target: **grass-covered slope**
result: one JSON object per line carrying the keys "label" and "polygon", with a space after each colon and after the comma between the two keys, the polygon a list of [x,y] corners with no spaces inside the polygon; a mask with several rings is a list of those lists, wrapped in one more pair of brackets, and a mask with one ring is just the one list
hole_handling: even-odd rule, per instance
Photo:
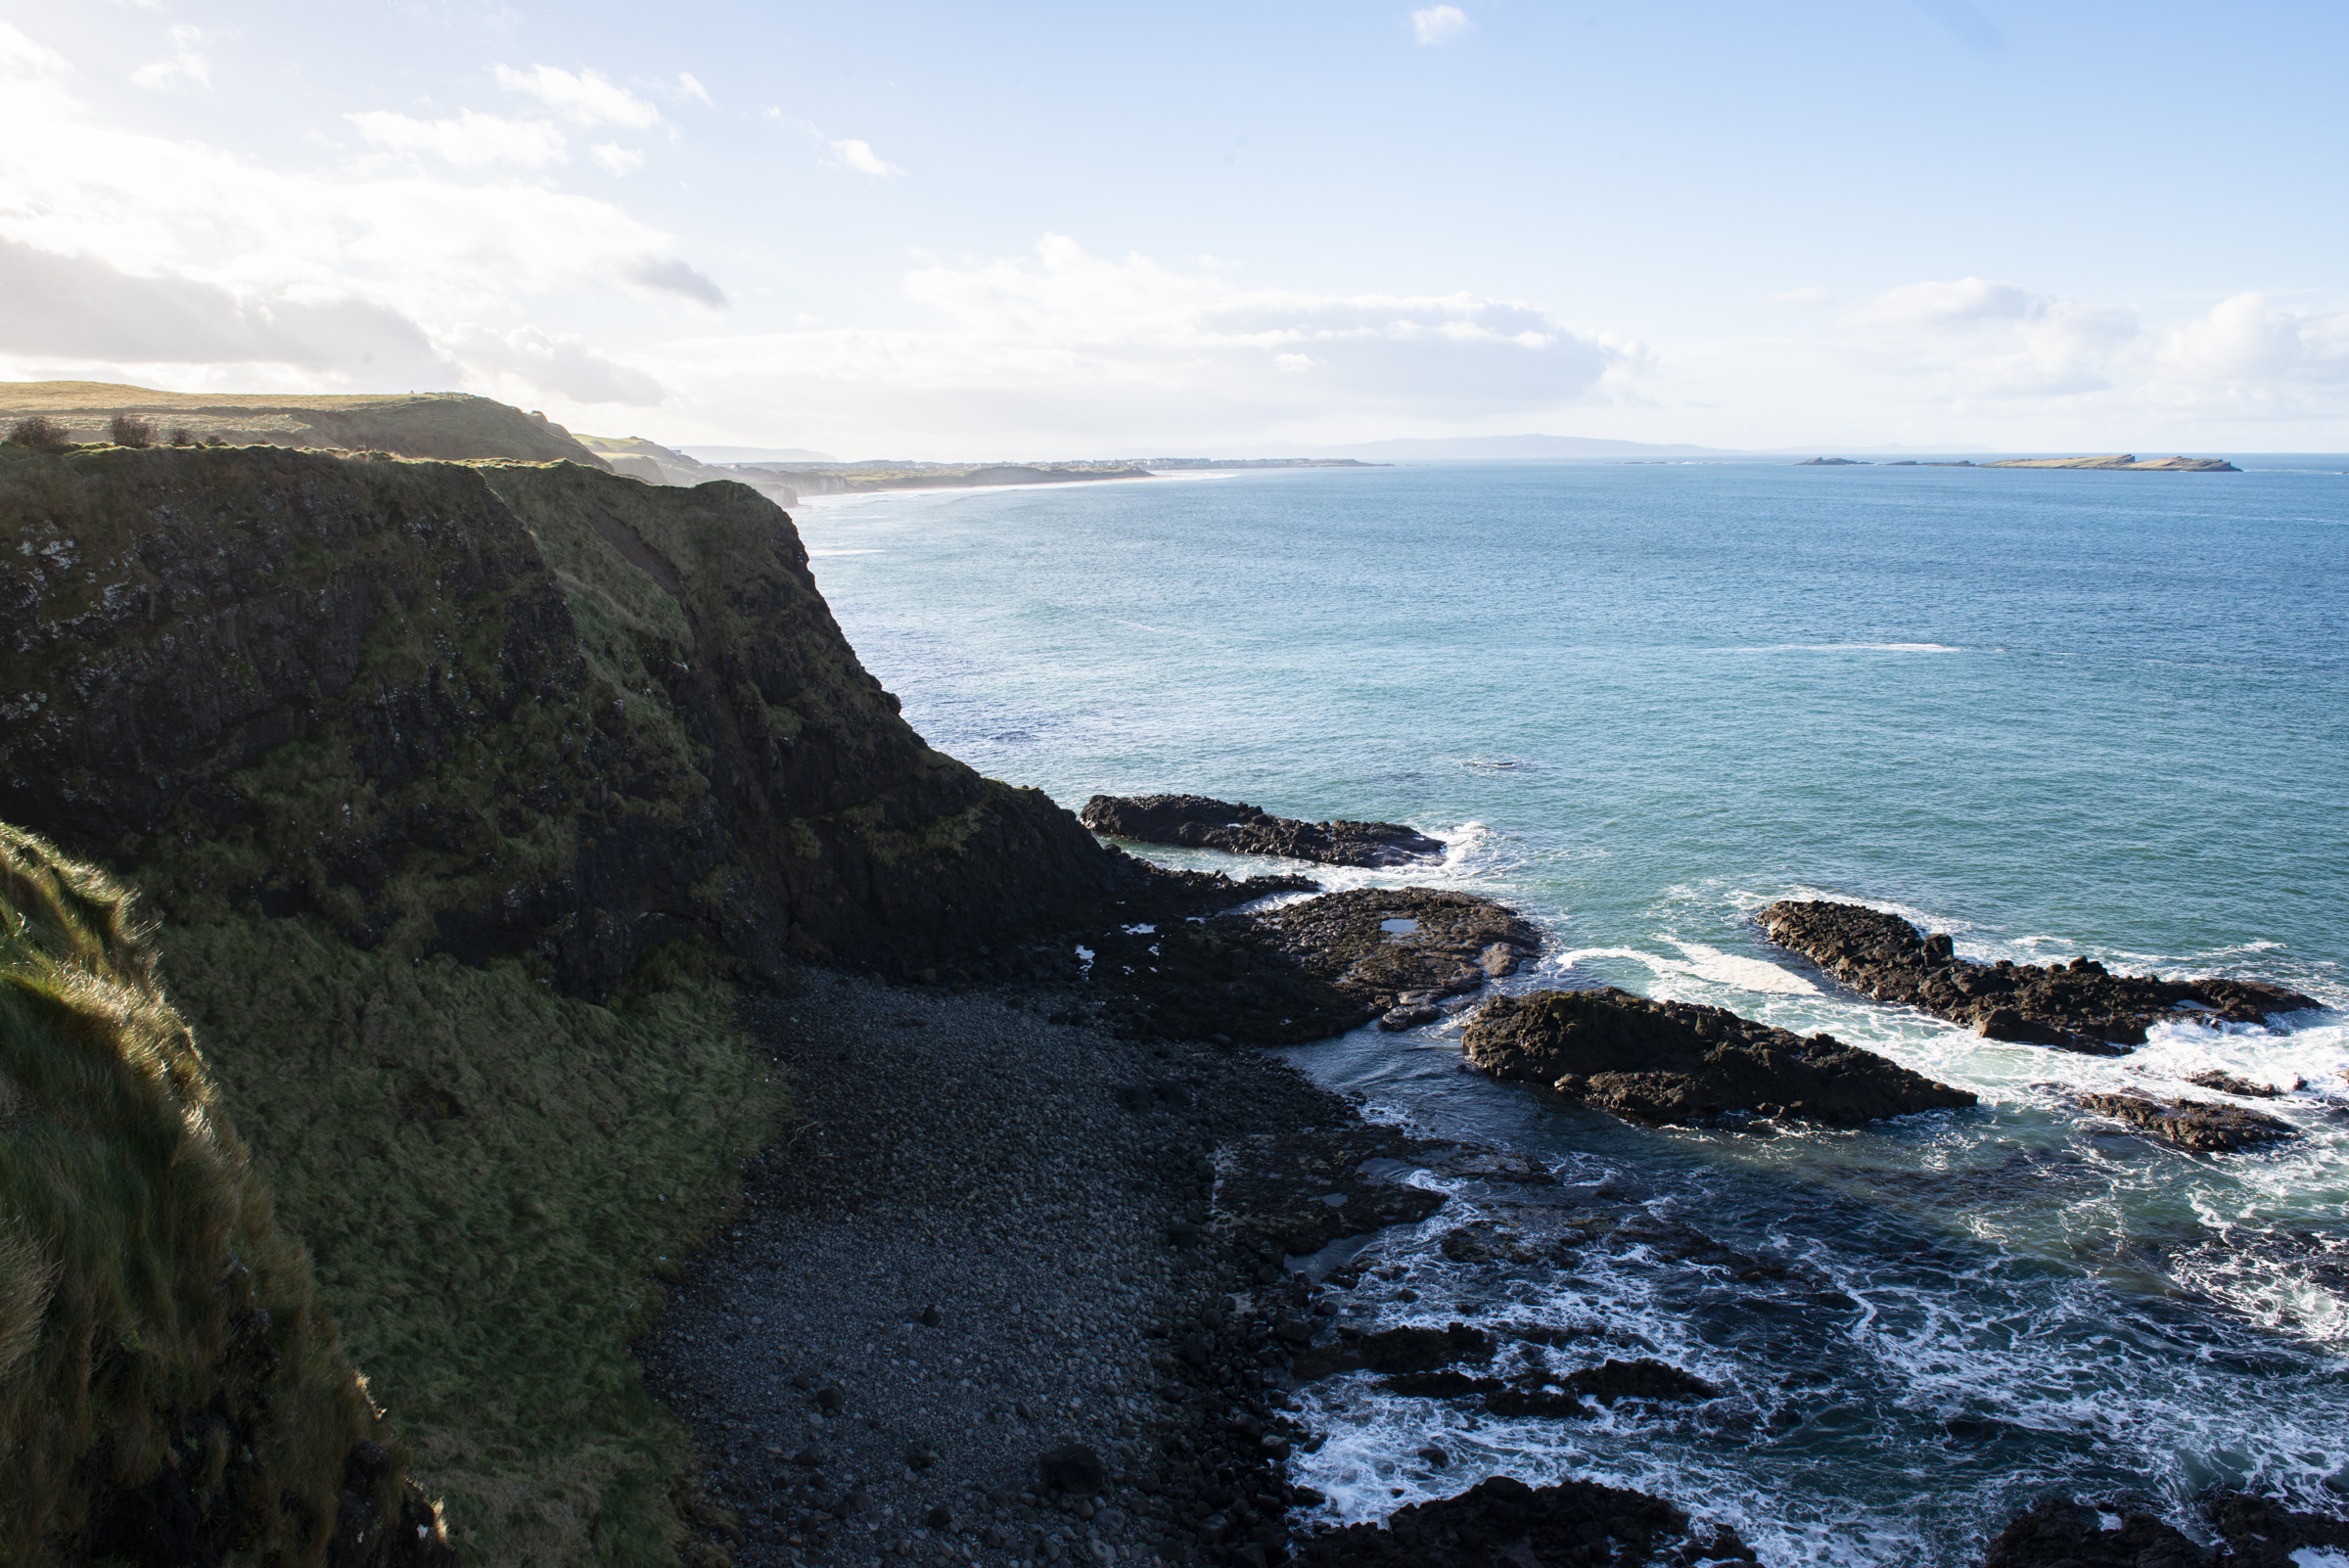
{"label": "grass-covered slope", "polygon": [[468,1561],[486,1564],[672,1563],[695,1503],[675,1487],[691,1460],[683,1426],[648,1394],[626,1344],[650,1326],[668,1272],[736,1201],[741,1163],[764,1142],[783,1111],[783,1086],[734,1023],[735,992],[687,948],[652,954],[608,1007],[558,994],[511,959],[469,968],[443,953],[419,963],[358,948],[314,919],[235,914],[164,930],[174,992],[213,1051],[225,1099],[254,1139],[284,1224],[312,1248],[315,1275],[377,1400],[413,1448],[416,1472],[442,1503],[451,1537]]}
{"label": "grass-covered slope", "polygon": [[105,441],[114,415],[128,413],[153,422],[160,441],[182,430],[196,441],[385,451],[401,456],[454,460],[507,459],[577,462],[600,466],[603,460],[547,419],[479,396],[451,392],[316,395],[176,393],[119,384],[81,382],[0,383],[0,425],[35,413],[61,422],[79,441]]}
{"label": "grass-covered slope", "polygon": [[269,1190],[234,1130],[196,1040],[158,984],[154,949],[134,928],[127,890],[28,834],[0,824],[0,1559],[12,1563],[132,1562],[438,1563],[449,1555],[431,1509],[403,1486],[406,1453],[368,1404],[299,1246],[273,1214]]}

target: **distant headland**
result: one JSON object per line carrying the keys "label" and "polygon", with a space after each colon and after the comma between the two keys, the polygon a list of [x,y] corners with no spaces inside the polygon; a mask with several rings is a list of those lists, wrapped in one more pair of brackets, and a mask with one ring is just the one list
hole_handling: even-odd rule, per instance
{"label": "distant headland", "polygon": [[2079,457],[2011,459],[1976,463],[1970,460],[1922,461],[1907,459],[1881,463],[1837,457],[1812,457],[1794,466],[1925,466],[1947,468],[2017,469],[2050,469],[2160,472],[2242,472],[2226,459],[2178,456],[2142,461],[2127,453]]}

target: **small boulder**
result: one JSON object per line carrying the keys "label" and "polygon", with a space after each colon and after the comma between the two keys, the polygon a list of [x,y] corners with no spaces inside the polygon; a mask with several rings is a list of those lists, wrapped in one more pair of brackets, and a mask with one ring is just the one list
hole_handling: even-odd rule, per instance
{"label": "small boulder", "polygon": [[1101,1491],[1106,1484],[1106,1469],[1100,1455],[1086,1445],[1071,1442],[1046,1451],[1037,1460],[1037,1473],[1042,1485],[1048,1489],[1087,1498]]}

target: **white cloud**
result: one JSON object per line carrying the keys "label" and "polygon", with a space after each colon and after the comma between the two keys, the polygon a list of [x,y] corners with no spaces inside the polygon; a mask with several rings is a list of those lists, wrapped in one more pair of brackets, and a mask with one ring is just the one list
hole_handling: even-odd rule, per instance
{"label": "white cloud", "polygon": [[1838,335],[1817,347],[1822,370],[1865,373],[1914,385],[1947,409],[1968,409],[1996,400],[2106,417],[2124,428],[2149,417],[2336,418],[2333,390],[2349,383],[2349,313],[2279,309],[2258,292],[2234,295],[2189,319],[2147,324],[2137,307],[2057,298],[2009,282],[1967,277],[1912,283],[1884,292],[1842,313]]}
{"label": "white cloud", "polygon": [[1416,42],[1422,46],[1440,45],[1472,29],[1474,24],[1469,17],[1457,7],[1446,4],[1414,10],[1410,16]]}
{"label": "white cloud", "polygon": [[2349,313],[2302,314],[2271,308],[2262,294],[2245,292],[2218,303],[2204,316],[2166,332],[2155,355],[2156,374],[2166,383],[2214,389],[2270,391],[2303,385],[2331,386],[2349,383]]}
{"label": "white cloud", "polygon": [[730,301],[720,286],[682,260],[671,256],[650,256],[638,258],[620,268],[618,275],[625,281],[643,288],[679,297],[717,310],[725,309]]}
{"label": "white cloud", "polygon": [[135,85],[151,90],[165,89],[182,79],[209,88],[210,67],[207,57],[199,49],[205,37],[199,28],[178,24],[169,29],[170,55],[162,60],[151,63],[133,71],[130,78]]}
{"label": "white cloud", "polygon": [[20,30],[4,22],[0,22],[0,80],[15,78],[57,78],[68,74],[70,68],[62,56],[29,38]]}
{"label": "white cloud", "polygon": [[[546,298],[624,294],[722,307],[724,292],[676,254],[672,239],[611,203],[513,178],[505,170],[551,158],[555,144],[542,122],[460,115],[445,122],[388,115],[353,117],[372,148],[432,157],[396,165],[375,151],[299,171],[270,167],[191,138],[146,134],[78,101],[62,61],[0,26],[0,144],[11,148],[6,200],[0,202],[0,354],[17,373],[300,391],[453,386],[474,351],[496,358],[481,375],[519,376],[526,367],[546,383],[644,396],[619,366],[603,372],[558,342],[513,339],[515,324]],[[507,346],[493,351],[464,323],[496,322]],[[443,162],[500,165],[454,177]]]}
{"label": "white cloud", "polygon": [[668,395],[658,380],[593,350],[575,335],[550,335],[530,327],[502,333],[480,327],[466,327],[450,336],[450,346],[465,366],[474,389],[493,396],[505,392],[515,392],[504,400],[536,402],[543,394],[586,404],[622,404],[641,407],[660,404]]}
{"label": "white cloud", "polygon": [[590,154],[596,163],[615,176],[623,176],[642,166],[646,159],[641,152],[624,148],[615,143],[594,144],[590,149]]}
{"label": "white cloud", "polygon": [[827,143],[840,161],[839,165],[854,171],[885,178],[902,175],[906,170],[882,159],[865,140],[857,139],[827,139]]}
{"label": "white cloud", "polygon": [[367,143],[395,152],[429,153],[462,169],[506,164],[531,168],[567,161],[567,143],[561,130],[548,120],[516,120],[465,110],[452,118],[422,120],[392,112],[376,111],[345,115]]}
{"label": "white cloud", "polygon": [[0,238],[0,354],[34,361],[81,359],[156,365],[266,364],[311,371],[343,369],[379,376],[401,385],[438,385],[447,380],[450,365],[414,320],[379,302],[343,296],[302,296],[289,290],[245,294],[185,276],[133,274],[98,256],[62,254]]}
{"label": "white cloud", "polygon": [[1182,428],[1252,440],[1342,435],[1359,420],[1454,420],[1615,399],[1645,358],[1642,347],[1576,332],[1529,305],[1472,296],[1339,296],[1242,286],[1227,267],[1171,268],[1143,255],[1097,257],[1067,237],[1046,235],[1029,255],[968,265],[929,264],[905,275],[902,292],[934,314],[934,325],[916,330],[819,329],[674,345],[659,367],[665,381],[767,411],[780,425],[859,429],[992,450],[1117,439],[1138,430]]}
{"label": "white cloud", "polygon": [[554,112],[582,126],[609,123],[641,130],[664,122],[658,108],[591,69],[575,73],[545,65],[534,66],[528,73],[501,64],[493,68],[495,78],[502,87],[536,98]]}
{"label": "white cloud", "polygon": [[680,72],[678,78],[679,89],[684,95],[698,100],[706,106],[714,107],[714,102],[706,88],[692,73]]}

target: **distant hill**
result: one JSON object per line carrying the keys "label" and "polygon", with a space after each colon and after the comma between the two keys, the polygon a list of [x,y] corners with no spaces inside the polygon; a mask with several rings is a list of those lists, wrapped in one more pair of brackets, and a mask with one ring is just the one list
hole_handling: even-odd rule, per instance
{"label": "distant hill", "polygon": [[0,425],[35,413],[59,420],[81,441],[105,441],[113,415],[127,412],[153,419],[161,443],[182,429],[197,442],[382,451],[407,457],[464,460],[572,461],[602,469],[607,465],[557,424],[487,398],[455,392],[327,395],[177,393],[126,385],[90,382],[0,383]]}
{"label": "distant hill", "polygon": [[678,449],[704,463],[718,464],[778,462],[833,462],[838,460],[830,454],[809,449],[716,445],[696,445]]}

